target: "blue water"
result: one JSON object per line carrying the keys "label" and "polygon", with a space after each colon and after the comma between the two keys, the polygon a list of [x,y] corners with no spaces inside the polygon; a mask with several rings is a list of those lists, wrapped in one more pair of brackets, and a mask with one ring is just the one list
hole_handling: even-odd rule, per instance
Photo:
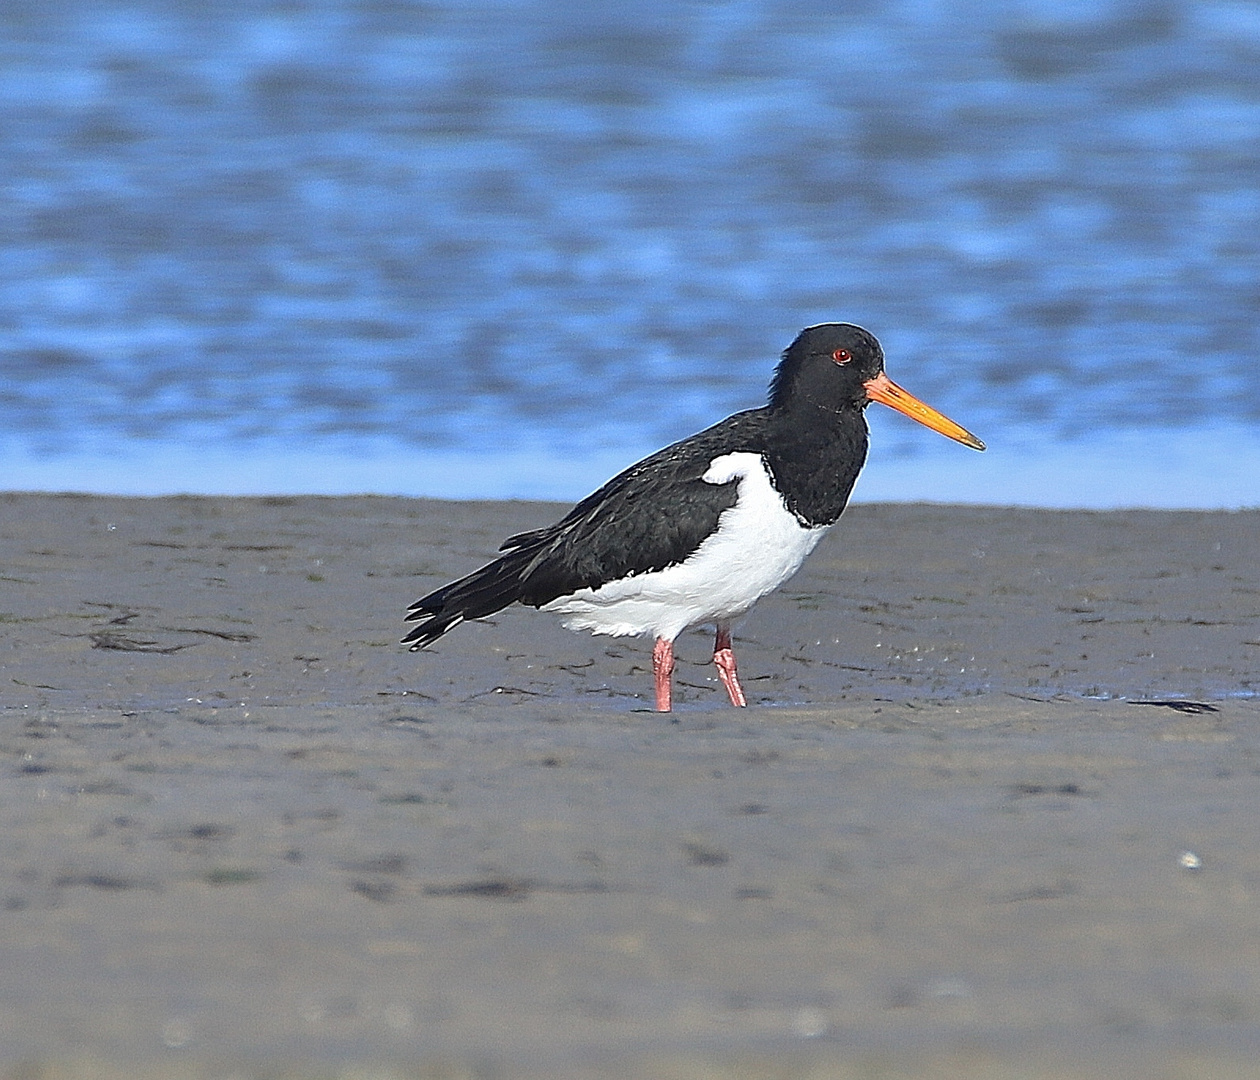
{"label": "blue water", "polygon": [[0,486],[102,491],[386,491],[412,494],[575,497],[645,452],[760,400],[777,355],[801,326],[835,318],[863,323],[883,340],[892,377],[985,438],[992,449],[981,457],[873,406],[874,450],[860,496],[1069,505],[1260,505],[1260,5],[1243,2],[766,2],[601,4],[376,0],[4,0],[0,23]]}

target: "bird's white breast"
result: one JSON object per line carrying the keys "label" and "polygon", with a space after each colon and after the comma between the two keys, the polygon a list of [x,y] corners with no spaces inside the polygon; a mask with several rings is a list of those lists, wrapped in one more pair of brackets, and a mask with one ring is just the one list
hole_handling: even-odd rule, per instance
{"label": "bird's white breast", "polygon": [[745,612],[761,597],[783,583],[796,571],[827,530],[827,526],[805,527],[788,509],[774,488],[761,455],[740,451],[714,458],[702,480],[716,485],[738,480],[737,502],[720,516],[717,529],[685,561],[658,571],[642,573],[552,600],[542,610],[560,612],[568,628],[618,636],[651,633],[671,640],[688,627],[727,621]]}

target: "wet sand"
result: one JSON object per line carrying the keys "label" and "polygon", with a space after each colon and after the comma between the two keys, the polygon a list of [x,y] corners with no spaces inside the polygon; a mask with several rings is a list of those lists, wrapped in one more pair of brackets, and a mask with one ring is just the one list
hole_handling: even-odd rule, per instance
{"label": "wet sand", "polygon": [[784,590],[760,603],[735,632],[750,709],[731,710],[710,665],[707,634],[682,636],[673,718],[650,712],[650,643],[569,634],[550,616],[519,608],[459,630],[418,656],[397,645],[406,602],[491,556],[503,536],[552,520],[561,507],[525,503],[459,504],[397,499],[123,499],[0,495],[0,927],[0,1076],[812,1077],[1245,1077],[1260,1070],[1260,701],[1260,513],[1090,513],[925,506],[855,506]]}

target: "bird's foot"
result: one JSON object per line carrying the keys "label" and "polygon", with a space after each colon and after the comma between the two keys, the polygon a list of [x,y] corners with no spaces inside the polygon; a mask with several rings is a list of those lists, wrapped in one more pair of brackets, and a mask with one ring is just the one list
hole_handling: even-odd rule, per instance
{"label": "bird's foot", "polygon": [[729,624],[719,623],[716,628],[716,632],[713,659],[722,682],[726,689],[732,705],[736,707],[744,707],[748,704],[738,677]]}
{"label": "bird's foot", "polygon": [[734,653],[730,647],[715,650],[713,659],[722,682],[726,689],[732,705],[736,707],[746,707],[747,699],[738,678]]}
{"label": "bird's foot", "polygon": [[659,637],[655,643],[653,651],[653,670],[655,685],[656,711],[661,712],[671,712],[672,673],[674,668],[673,642]]}

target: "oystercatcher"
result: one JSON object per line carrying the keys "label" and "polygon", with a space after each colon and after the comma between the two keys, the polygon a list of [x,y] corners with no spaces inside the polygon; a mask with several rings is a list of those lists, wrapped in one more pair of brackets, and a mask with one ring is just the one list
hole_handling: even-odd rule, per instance
{"label": "oystercatcher", "polygon": [[414,602],[405,618],[419,623],[401,640],[414,651],[429,645],[463,621],[487,616],[515,602],[560,614],[567,628],[617,636],[654,634],[653,665],[657,711],[670,712],[673,641],[684,629],[705,624],[716,627],[714,662],[733,706],[746,706],[731,643],[731,622],[792,575],[842,513],[868,452],[868,429],[863,410],[872,401],[880,402],[973,449],[986,448],[978,438],[898,387],[885,375],[883,350],[874,335],[851,323],[826,323],[804,329],[784,353],[773,377],[767,405],[738,413],[629,467],[582,501],[554,525],[508,537],[499,558]]}

